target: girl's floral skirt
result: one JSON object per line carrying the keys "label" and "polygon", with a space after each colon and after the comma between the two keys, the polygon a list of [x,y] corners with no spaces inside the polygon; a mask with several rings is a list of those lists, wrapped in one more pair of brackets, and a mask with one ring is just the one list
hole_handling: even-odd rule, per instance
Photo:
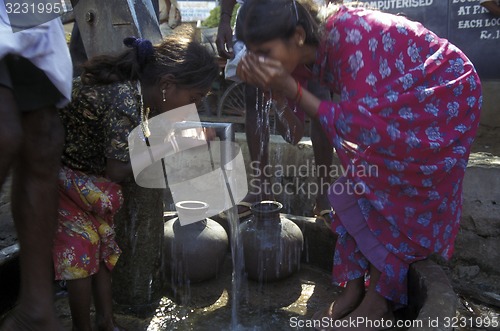
{"label": "girl's floral skirt", "polygon": [[63,166],[59,174],[59,199],[58,223],[53,250],[54,267],[56,280],[70,280],[88,277],[98,272],[101,261],[110,271],[114,267],[121,253],[120,249],[115,241],[115,236],[113,220],[115,214],[120,208],[123,201],[120,185],[98,176],[89,175]]}

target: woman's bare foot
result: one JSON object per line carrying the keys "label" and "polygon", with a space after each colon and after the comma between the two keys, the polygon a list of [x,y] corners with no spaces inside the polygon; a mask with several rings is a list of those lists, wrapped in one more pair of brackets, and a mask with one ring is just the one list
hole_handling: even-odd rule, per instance
{"label": "woman's bare foot", "polygon": [[[384,297],[374,290],[369,289],[359,306],[346,316],[339,321],[347,321],[341,325],[349,326],[347,327],[325,329],[327,330],[344,331],[357,330],[372,331],[389,329],[393,327],[395,318],[394,317],[390,303]],[[355,326],[351,323],[355,321]]]}
{"label": "woman's bare foot", "polygon": [[[340,319],[347,315],[357,308],[360,303],[363,300],[365,292],[364,283],[364,278],[359,278],[348,282],[346,287],[337,299],[327,307],[315,313],[312,318],[314,320],[324,321],[326,319],[327,321]],[[324,330],[320,328],[319,330]]]}

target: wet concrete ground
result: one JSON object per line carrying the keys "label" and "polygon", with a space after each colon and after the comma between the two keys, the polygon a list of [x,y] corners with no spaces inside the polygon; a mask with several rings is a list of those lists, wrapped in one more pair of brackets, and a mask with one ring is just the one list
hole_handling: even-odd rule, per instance
{"label": "wet concrete ground", "polygon": [[[244,279],[241,287],[236,318],[233,319],[231,279],[231,262],[228,258],[224,266],[224,270],[219,278],[196,284],[192,284],[189,288],[179,289],[175,295],[171,288],[161,300],[155,312],[146,316],[136,317],[120,313],[120,308],[116,308],[116,317],[119,324],[131,331],[146,330],[150,331],[171,330],[201,330],[205,331],[244,330],[274,331],[287,330],[313,330],[305,326],[316,311],[327,305],[336,298],[339,293],[339,288],[331,285],[329,274],[319,269],[303,265],[299,272],[284,280],[267,284],[261,284],[257,282]],[[70,311],[67,298],[64,292],[60,292],[57,301],[57,309],[59,316],[65,327],[70,329],[71,325]]]}
{"label": "wet concrete ground", "polygon": [[[340,293],[341,289],[331,284],[331,276],[323,270],[307,265],[302,265],[300,271],[286,279],[266,284],[244,279],[239,293],[236,313],[233,309],[233,299],[231,281],[232,273],[230,257],[225,262],[223,273],[216,279],[192,285],[184,289],[179,289],[176,294],[171,288],[165,294],[155,311],[140,317],[122,313],[119,307],[115,307],[115,315],[118,323],[130,331],[164,331],[168,330],[193,331],[264,331],[313,330],[311,318],[315,312],[329,305]],[[59,317],[68,331],[71,327],[71,320],[67,297],[64,291],[60,291],[56,303]],[[396,311],[396,317],[404,321],[404,311]],[[408,328],[393,328],[389,330],[408,330]]]}
{"label": "wet concrete ground", "polygon": [[[302,264],[301,270],[289,278],[281,281],[263,285],[253,281],[244,281],[237,315],[238,327],[232,328],[232,317],[231,264],[229,257],[224,266],[224,272],[219,278],[190,286],[187,291],[179,291],[176,296],[172,290],[167,291],[155,311],[139,316],[124,313],[119,307],[115,307],[115,316],[119,324],[131,331],[197,330],[204,331],[249,331],[314,330],[306,325],[314,312],[327,305],[339,295],[340,289],[330,284],[330,275],[323,270]],[[456,316],[450,322],[456,323],[455,331],[484,331],[499,330],[500,309],[489,306],[460,295]],[[56,308],[59,318],[66,329],[71,331],[71,318],[66,291],[56,284]],[[6,292],[6,285],[10,285],[10,289],[18,285],[2,283],[2,302],[7,294],[11,297],[10,304],[15,297],[15,291]],[[3,270],[12,273],[18,272],[15,265],[11,265],[8,271],[4,265]],[[402,321],[403,311],[396,314]],[[392,330],[407,330],[405,327]]]}

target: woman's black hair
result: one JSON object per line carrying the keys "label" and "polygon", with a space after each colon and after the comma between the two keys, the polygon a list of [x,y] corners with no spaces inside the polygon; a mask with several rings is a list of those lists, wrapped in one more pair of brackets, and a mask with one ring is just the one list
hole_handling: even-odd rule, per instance
{"label": "woman's black hair", "polygon": [[131,48],[116,56],[108,55],[96,56],[83,65],[82,82],[86,84],[107,84],[129,80],[139,80],[147,85],[158,83],[163,76],[170,75],[172,83],[183,88],[207,88],[219,74],[219,68],[215,58],[204,46],[197,42],[192,41],[186,36],[168,36],[159,45],[153,45],[147,40],[130,37],[124,39],[124,44]]}
{"label": "woman's black hair", "polygon": [[319,44],[319,23],[316,16],[314,4],[306,2],[300,3],[295,0],[246,0],[239,10],[236,25],[236,38],[246,43],[260,43],[269,41],[275,39],[288,39],[293,35],[298,26],[302,26],[306,34],[305,43],[315,45]]}

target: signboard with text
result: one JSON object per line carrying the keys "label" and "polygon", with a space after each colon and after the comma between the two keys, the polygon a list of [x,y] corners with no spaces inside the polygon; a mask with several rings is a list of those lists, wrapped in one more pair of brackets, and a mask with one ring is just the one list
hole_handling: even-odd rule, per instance
{"label": "signboard with text", "polygon": [[482,78],[491,79],[500,79],[500,62],[497,60],[500,56],[500,18],[496,17],[489,13],[486,9],[479,5],[479,1],[475,1],[451,0],[449,10],[450,14],[449,19],[449,30],[448,39],[464,51],[473,62]]}
{"label": "signboard with text", "polygon": [[181,13],[182,21],[185,22],[197,22],[198,20],[202,21],[206,19],[210,15],[210,11],[216,6],[216,1],[178,1],[179,9]]}
{"label": "signboard with text", "polygon": [[[498,59],[500,55],[500,18],[495,17],[479,4],[479,0],[381,0],[377,1],[359,0],[364,6],[395,14],[403,15],[413,20],[420,22],[439,36],[447,39],[458,47],[469,57],[476,67],[482,79],[500,79],[500,63]],[[344,3],[352,2],[345,0]]]}

